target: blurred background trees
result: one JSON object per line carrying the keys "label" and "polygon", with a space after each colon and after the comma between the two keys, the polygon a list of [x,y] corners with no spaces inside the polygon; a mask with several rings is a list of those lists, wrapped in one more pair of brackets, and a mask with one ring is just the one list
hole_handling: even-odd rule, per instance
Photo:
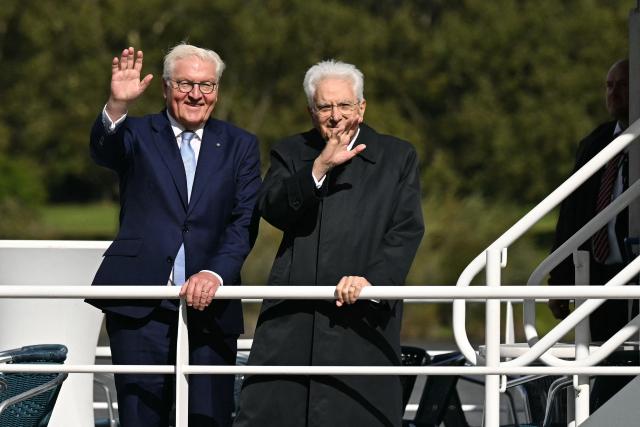
{"label": "blurred background trees", "polygon": [[[627,55],[627,15],[634,2],[622,0],[491,0],[363,0],[356,2],[329,0],[219,0],[215,1],[123,0],[3,0],[0,19],[0,238],[73,238],[110,239],[115,234],[117,189],[114,175],[92,164],[88,154],[88,131],[108,95],[111,58],[129,45],[145,50],[145,71],[155,74],[151,87],[130,113],[141,114],[163,109],[160,85],[162,58],[168,48],[183,40],[217,50],[227,63],[215,116],[235,123],[260,136],[264,171],[267,167],[269,147],[282,137],[310,127],[302,85],[303,74],[311,64],[330,57],[354,63],[365,73],[366,120],[378,130],[410,140],[420,153],[427,232],[409,279],[411,284],[453,284],[466,264],[528,209],[569,176],[578,140],[607,117],[603,102],[605,72],[614,61]],[[549,248],[555,218],[548,218],[512,250],[505,278],[513,283],[522,283]],[[246,283],[264,284],[280,236],[277,231],[264,224],[258,243],[245,268]],[[66,228],[46,228],[52,217],[67,217],[81,211],[92,226],[82,228],[83,217],[73,217]],[[62,204],[74,203],[71,210],[60,210]],[[89,202],[93,209],[81,210]]]}

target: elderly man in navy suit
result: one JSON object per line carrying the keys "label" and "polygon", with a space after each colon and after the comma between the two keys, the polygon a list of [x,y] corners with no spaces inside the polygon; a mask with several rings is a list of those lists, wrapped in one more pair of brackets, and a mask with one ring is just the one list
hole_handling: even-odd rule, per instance
{"label": "elderly man in navy suit", "polygon": [[[217,102],[224,63],[214,51],[179,43],[165,57],[162,84],[166,110],[141,117],[127,116],[129,106],[142,95],[152,80],[152,75],[142,76],[143,53],[130,47],[112,60],[110,97],[92,128],[90,142],[92,158],[100,165],[114,170],[120,179],[120,231],[107,252],[94,280],[94,285],[181,285],[180,295],[187,300],[191,364],[235,364],[237,336],[244,330],[240,302],[213,299],[219,286],[239,285],[241,266],[251,247],[254,229],[253,212],[260,181],[258,141],[255,136],[228,123],[210,117]],[[122,300],[89,300],[104,311],[114,364],[173,364],[176,352],[177,302],[166,300]],[[170,413],[175,397],[172,376],[156,375],[117,374],[116,381],[121,426],[126,427],[165,427],[173,423]],[[195,375],[190,378],[189,426],[230,426],[233,406],[233,376]]]}

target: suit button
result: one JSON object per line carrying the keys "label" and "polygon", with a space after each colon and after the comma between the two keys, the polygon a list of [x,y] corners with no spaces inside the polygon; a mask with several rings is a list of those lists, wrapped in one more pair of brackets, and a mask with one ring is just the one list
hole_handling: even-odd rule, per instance
{"label": "suit button", "polygon": [[172,264],[173,264],[173,258],[170,256],[169,255],[166,259],[167,263]]}
{"label": "suit button", "polygon": [[292,206],[295,208],[301,207],[300,206],[301,202],[299,200],[295,200],[292,202]]}
{"label": "suit button", "polygon": [[183,227],[182,231],[185,233],[188,233],[190,230],[189,226],[186,223]]}

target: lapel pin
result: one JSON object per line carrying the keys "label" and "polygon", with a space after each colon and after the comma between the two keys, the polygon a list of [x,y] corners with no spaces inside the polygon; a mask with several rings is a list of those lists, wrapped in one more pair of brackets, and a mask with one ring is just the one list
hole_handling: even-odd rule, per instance
{"label": "lapel pin", "polygon": [[216,143],[216,146],[219,147],[222,145],[220,143]]}

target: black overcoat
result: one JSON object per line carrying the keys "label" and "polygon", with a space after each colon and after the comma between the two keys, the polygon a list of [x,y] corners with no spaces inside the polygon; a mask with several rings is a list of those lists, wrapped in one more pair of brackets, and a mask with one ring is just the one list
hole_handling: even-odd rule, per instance
{"label": "black overcoat", "polygon": [[[347,163],[331,170],[320,189],[316,188],[311,172],[313,162],[325,144],[316,130],[290,137],[278,144],[271,152],[271,164],[259,197],[259,208],[264,219],[285,232],[269,278],[271,285],[336,285],[343,275],[365,276],[373,285],[403,285],[424,232],[417,155],[411,144],[393,137],[379,134],[363,123],[356,144],[366,144],[366,150]],[[354,305],[337,307],[334,301],[267,300],[263,304],[250,357],[250,365],[372,365],[391,366],[400,364],[401,301],[359,301]],[[403,413],[400,382],[398,376],[340,376],[274,377],[254,376],[245,380],[235,426],[400,426]]]}

